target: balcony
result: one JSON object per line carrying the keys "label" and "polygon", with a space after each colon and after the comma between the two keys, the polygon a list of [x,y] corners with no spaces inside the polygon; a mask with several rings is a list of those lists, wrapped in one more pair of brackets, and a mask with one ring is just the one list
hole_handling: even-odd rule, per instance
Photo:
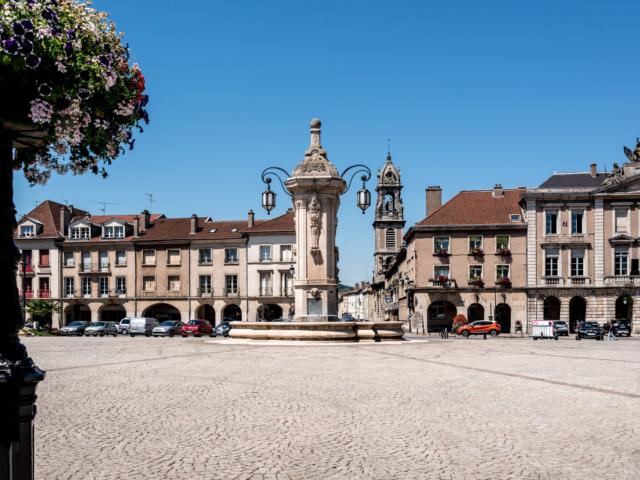
{"label": "balcony", "polygon": [[238,258],[225,258],[224,260],[224,264],[227,265],[238,265],[239,263],[239,262]]}
{"label": "balcony", "polygon": [[455,280],[449,278],[444,276],[441,276],[436,278],[429,280],[430,285],[428,285],[432,287],[447,288],[457,288],[457,284]]}
{"label": "balcony", "polygon": [[498,286],[504,288],[511,288],[512,284],[512,283],[509,277],[502,277],[497,279],[496,280],[496,286]]}
{"label": "balcony", "polygon": [[273,296],[273,288],[271,287],[267,287],[269,288],[261,288],[260,291],[260,296],[263,297],[269,297]]}
{"label": "balcony", "polygon": [[605,285],[610,286],[640,286],[640,276],[636,275],[617,275],[613,276],[609,276],[605,277]]}
{"label": "balcony", "polygon": [[572,277],[567,280],[567,284],[571,286],[578,286],[589,285],[591,280],[587,277]]}
{"label": "balcony", "polygon": [[236,297],[240,296],[240,292],[239,288],[224,288],[223,291],[223,296],[226,297]]}
{"label": "balcony", "polygon": [[45,299],[51,298],[51,294],[50,290],[46,289],[48,290],[39,290],[38,293],[38,298]]}
{"label": "balcony", "polygon": [[156,290],[154,289],[152,290],[143,290],[141,293],[143,297],[156,297]]}
{"label": "balcony", "polygon": [[483,288],[484,286],[484,281],[480,278],[472,278],[468,280],[468,284],[473,287],[478,288]]}
{"label": "balcony", "polygon": [[84,274],[110,273],[110,263],[81,263],[79,266],[79,273]]}
{"label": "balcony", "polygon": [[290,287],[283,290],[282,295],[285,297],[293,297],[294,295],[294,289],[291,287]]}
{"label": "balcony", "polygon": [[563,286],[564,284],[564,279],[560,277],[556,276],[546,276],[541,278],[543,286]]}
{"label": "balcony", "polygon": [[34,294],[33,290],[28,289],[23,292],[22,297],[27,298],[25,299],[30,299],[34,298]]}
{"label": "balcony", "polygon": [[178,297],[182,296],[182,293],[180,289],[176,290],[166,290],[165,295],[165,296],[170,297]]}
{"label": "balcony", "polygon": [[28,276],[36,274],[35,273],[33,264],[27,264],[23,265],[21,262],[19,265],[19,272],[22,276],[23,274]]}
{"label": "balcony", "polygon": [[384,305],[384,310],[385,312],[389,311],[398,310],[399,308],[399,303],[397,302],[392,302]]}
{"label": "balcony", "polygon": [[206,288],[208,289],[197,289],[196,294],[196,296],[203,297],[212,297],[213,295],[213,290],[210,288]]}

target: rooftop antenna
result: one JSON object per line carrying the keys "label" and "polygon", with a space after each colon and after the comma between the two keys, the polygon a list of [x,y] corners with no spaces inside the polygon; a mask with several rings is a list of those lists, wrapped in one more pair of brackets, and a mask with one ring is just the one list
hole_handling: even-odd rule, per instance
{"label": "rooftop antenna", "polygon": [[150,209],[149,207],[149,212],[153,212],[153,204],[155,201],[152,193],[147,193],[146,195],[149,201]]}
{"label": "rooftop antenna", "polygon": [[387,141],[387,152],[389,156],[390,153],[390,138],[388,138]]}
{"label": "rooftop antenna", "polygon": [[64,201],[66,205],[69,206],[70,203],[69,200],[65,199],[61,199],[63,200],[63,203]]}
{"label": "rooftop antenna", "polygon": [[33,201],[34,207],[35,208],[37,208],[39,204],[40,203],[36,200]]}
{"label": "rooftop antenna", "polygon": [[98,201],[94,201],[91,203],[95,203],[103,205],[102,206],[101,210],[103,215],[106,215],[106,206],[109,205],[114,205],[118,203],[110,202]]}

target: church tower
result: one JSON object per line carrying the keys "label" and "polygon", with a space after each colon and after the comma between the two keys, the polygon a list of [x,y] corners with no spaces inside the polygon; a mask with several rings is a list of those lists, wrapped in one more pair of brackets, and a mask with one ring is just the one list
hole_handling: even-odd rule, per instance
{"label": "church tower", "polygon": [[400,172],[394,164],[390,153],[388,153],[384,167],[378,171],[376,191],[377,197],[375,212],[375,219],[373,223],[375,239],[374,265],[374,282],[384,281],[384,270],[389,266],[402,247],[403,230],[405,223],[401,192]]}

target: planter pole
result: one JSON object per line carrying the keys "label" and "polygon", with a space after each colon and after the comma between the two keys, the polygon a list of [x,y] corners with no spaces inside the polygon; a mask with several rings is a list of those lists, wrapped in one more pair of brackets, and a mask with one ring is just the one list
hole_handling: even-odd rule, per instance
{"label": "planter pole", "polygon": [[33,420],[36,412],[35,404],[37,383],[44,378],[45,373],[36,367],[28,356],[26,348],[20,341],[17,334],[23,323],[16,278],[16,274],[20,255],[13,238],[16,225],[15,208],[13,201],[13,143],[11,133],[3,128],[0,120],[0,478],[11,480],[34,480]]}

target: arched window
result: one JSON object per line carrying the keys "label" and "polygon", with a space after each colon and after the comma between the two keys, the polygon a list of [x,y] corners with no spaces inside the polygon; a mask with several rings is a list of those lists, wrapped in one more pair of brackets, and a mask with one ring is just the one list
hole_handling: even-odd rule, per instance
{"label": "arched window", "polygon": [[388,228],[385,233],[385,242],[386,248],[391,249],[395,249],[396,247],[396,233],[394,229],[390,228]]}

